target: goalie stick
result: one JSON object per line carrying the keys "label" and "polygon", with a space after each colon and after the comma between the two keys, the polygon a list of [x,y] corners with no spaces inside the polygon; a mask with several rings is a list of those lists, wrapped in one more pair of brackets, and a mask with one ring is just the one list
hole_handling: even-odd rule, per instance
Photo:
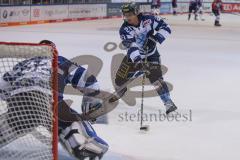
{"label": "goalie stick", "polygon": [[[107,92],[102,90],[98,91],[91,89],[85,89],[87,88],[80,89],[87,92],[91,91],[92,92],[98,92],[98,94],[94,95],[88,95],[96,98],[101,99],[102,101],[102,106],[96,108],[86,113],[79,114],[78,117],[82,120],[86,120],[93,121],[97,120],[95,119],[110,112],[116,108],[118,104],[118,101],[121,97],[118,96],[118,93],[123,89],[126,87],[136,79],[142,75],[142,74],[136,77],[132,78],[131,78],[112,93]],[[154,83],[155,88],[160,89],[161,89],[161,83],[162,82],[158,81]],[[167,68],[163,65],[161,65],[162,70],[164,75],[167,71]],[[68,104],[69,108],[72,103],[72,100],[67,100]]]}
{"label": "goalie stick", "polygon": [[102,106],[93,110],[88,112],[89,113],[83,113],[80,115],[83,120],[94,120],[98,117],[99,117],[108,113],[117,107],[118,101],[121,97],[119,97],[118,93],[122,91],[125,88],[132,82],[137,78],[140,76],[138,76],[136,77],[130,78],[126,83],[122,85],[116,90],[112,93],[108,93],[104,91],[100,91],[98,95],[97,95],[93,97],[102,99]]}

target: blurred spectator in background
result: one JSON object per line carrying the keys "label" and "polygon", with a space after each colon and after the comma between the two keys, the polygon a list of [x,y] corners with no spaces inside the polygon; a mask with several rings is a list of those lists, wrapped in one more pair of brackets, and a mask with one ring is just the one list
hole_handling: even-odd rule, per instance
{"label": "blurred spectator in background", "polygon": [[161,1],[159,0],[152,0],[151,8],[152,10],[153,15],[158,15],[156,16],[160,15],[160,13]]}
{"label": "blurred spectator in background", "polygon": [[177,15],[177,10],[176,12],[177,8],[177,0],[172,0],[172,3],[173,15]]}
{"label": "blurred spectator in background", "polygon": [[32,4],[41,4],[41,0],[32,0]]}

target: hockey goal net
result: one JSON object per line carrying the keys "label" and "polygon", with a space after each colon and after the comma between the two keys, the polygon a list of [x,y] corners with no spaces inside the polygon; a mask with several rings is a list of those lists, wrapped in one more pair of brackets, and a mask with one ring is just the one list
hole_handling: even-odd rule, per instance
{"label": "hockey goal net", "polygon": [[57,145],[58,141],[57,130],[57,65],[57,52],[55,48],[47,45],[32,44],[24,43],[10,43],[0,42],[0,160],[57,160]]}

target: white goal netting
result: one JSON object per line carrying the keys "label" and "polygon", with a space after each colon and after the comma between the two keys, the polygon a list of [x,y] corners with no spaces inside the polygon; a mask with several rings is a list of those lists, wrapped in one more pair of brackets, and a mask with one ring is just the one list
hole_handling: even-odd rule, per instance
{"label": "white goal netting", "polygon": [[0,160],[56,160],[57,146],[56,138],[57,134],[56,118],[55,114],[56,100],[54,83],[57,83],[56,78],[56,69],[53,64],[56,64],[56,50],[50,46],[33,44],[5,43],[0,43]]}

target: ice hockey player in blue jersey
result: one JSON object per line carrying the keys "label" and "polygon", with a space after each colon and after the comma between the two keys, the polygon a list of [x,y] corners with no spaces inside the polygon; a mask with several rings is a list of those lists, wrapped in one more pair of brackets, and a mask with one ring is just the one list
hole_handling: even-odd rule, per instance
{"label": "ice hockey player in blue jersey", "polygon": [[[119,32],[122,42],[123,46],[127,48],[127,54],[123,60],[116,74],[115,82],[117,86],[121,86],[125,84],[133,74],[137,74],[143,67],[148,70],[149,74],[147,76],[152,84],[155,85],[157,81],[160,82],[161,88],[156,90],[164,104],[166,108],[166,112],[167,114],[177,109],[176,105],[171,100],[168,87],[166,83],[163,79],[161,67],[160,56],[156,46],[156,43],[162,44],[165,40],[171,33],[170,26],[166,23],[161,18],[150,15],[144,15],[138,12],[138,7],[133,3],[122,5],[122,12],[125,19],[121,27]],[[125,88],[118,92],[120,97],[126,92],[127,88]],[[120,73],[124,70],[127,73]],[[147,65],[144,65],[146,61]]]}
{"label": "ice hockey player in blue jersey", "polygon": [[[72,109],[68,105],[64,100],[63,95],[66,85],[70,85],[84,94],[82,105],[82,112],[87,112],[95,107],[101,107],[101,100],[96,99],[92,96],[87,96],[91,94],[92,95],[97,94],[100,88],[96,77],[92,75],[84,68],[75,64],[66,58],[59,55],[58,60],[58,82],[59,90],[58,88],[59,100],[59,111],[58,115],[59,119],[59,139],[64,148],[75,157],[81,160],[87,158],[91,160],[97,159],[101,159],[108,149],[108,144],[98,136],[92,127],[90,122],[86,121],[82,121],[79,117],[79,113]],[[51,45],[55,48],[55,44],[52,41],[44,40],[39,43]]]}
{"label": "ice hockey player in blue jersey", "polygon": [[202,0],[190,0],[189,5],[189,9],[188,20],[192,19],[191,18],[191,14],[194,13],[194,20],[198,20],[198,12],[200,15],[201,20],[203,20],[202,17],[202,2],[203,4]]}

